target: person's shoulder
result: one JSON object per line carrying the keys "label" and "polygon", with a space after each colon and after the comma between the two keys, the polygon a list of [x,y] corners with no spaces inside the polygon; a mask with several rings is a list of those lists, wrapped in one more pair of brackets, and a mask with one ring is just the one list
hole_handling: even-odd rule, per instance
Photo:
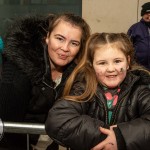
{"label": "person's shoulder", "polygon": [[138,77],[138,79],[139,77],[138,84],[143,85],[150,85],[150,73],[147,69],[143,68],[139,68],[139,69],[132,70],[131,72],[133,75]]}
{"label": "person's shoulder", "polygon": [[143,23],[140,21],[136,23],[133,24],[133,26],[132,24],[128,30],[128,34],[138,33],[143,27]]}
{"label": "person's shoulder", "polygon": [[141,22],[137,22],[137,23],[132,24],[129,29],[136,29],[139,25],[140,27]]}
{"label": "person's shoulder", "polygon": [[23,72],[22,71],[22,70],[18,68],[19,67],[12,62],[13,61],[8,60],[4,60],[2,67],[2,82],[7,83],[12,83],[17,81],[15,80],[20,80],[19,82],[21,82],[21,80],[27,80],[28,80],[28,79],[27,75]]}
{"label": "person's shoulder", "polygon": [[145,27],[145,23],[143,19],[141,19],[141,20],[137,22],[130,26],[132,27],[129,28],[134,28],[139,27],[144,25]]}

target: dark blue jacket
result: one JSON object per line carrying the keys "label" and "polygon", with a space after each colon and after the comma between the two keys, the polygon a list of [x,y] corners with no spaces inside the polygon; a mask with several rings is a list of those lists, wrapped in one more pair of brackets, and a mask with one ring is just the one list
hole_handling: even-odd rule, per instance
{"label": "dark blue jacket", "polygon": [[150,70],[150,34],[148,28],[148,27],[145,23],[143,19],[141,19],[140,22],[133,24],[129,29],[127,34],[130,36],[132,41],[135,48],[135,52],[136,58],[138,63],[144,66]]}

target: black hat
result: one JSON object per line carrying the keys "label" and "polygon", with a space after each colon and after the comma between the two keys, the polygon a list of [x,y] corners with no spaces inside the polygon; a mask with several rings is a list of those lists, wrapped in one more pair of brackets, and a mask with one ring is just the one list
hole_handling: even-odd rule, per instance
{"label": "black hat", "polygon": [[150,2],[148,2],[142,5],[141,16],[142,16],[147,13],[150,12]]}

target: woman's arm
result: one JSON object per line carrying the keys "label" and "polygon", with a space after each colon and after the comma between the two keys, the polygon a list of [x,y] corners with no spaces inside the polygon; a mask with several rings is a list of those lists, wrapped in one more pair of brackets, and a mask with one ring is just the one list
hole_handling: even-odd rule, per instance
{"label": "woman's arm", "polygon": [[2,120],[3,121],[23,121],[26,113],[30,97],[30,83],[27,77],[15,66],[10,62],[6,63],[4,63],[2,75],[2,80],[0,80],[0,117]]}

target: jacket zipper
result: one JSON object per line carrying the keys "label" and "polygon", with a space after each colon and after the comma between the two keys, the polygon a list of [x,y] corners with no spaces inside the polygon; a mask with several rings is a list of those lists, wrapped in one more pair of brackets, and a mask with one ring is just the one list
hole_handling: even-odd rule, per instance
{"label": "jacket zipper", "polygon": [[56,95],[55,93],[55,101],[58,95],[56,89],[51,86],[44,81],[41,82],[46,85],[48,87],[55,91]]}
{"label": "jacket zipper", "polygon": [[[99,105],[101,104],[99,103],[102,103],[104,107],[105,114],[106,116],[105,123],[108,124],[108,111],[106,106],[104,102],[102,101],[100,101],[98,100]],[[98,99],[99,99],[100,99],[98,95],[97,94]],[[104,100],[104,97],[103,98]]]}
{"label": "jacket zipper", "polygon": [[[130,91],[130,90],[132,86],[128,89],[129,90],[125,92],[125,94],[120,97],[121,101],[119,102],[118,103],[114,111],[113,112],[111,120],[110,125],[112,125],[116,124],[116,118],[118,113],[117,113],[119,110],[120,106],[127,96],[128,95],[127,92]],[[124,98],[123,99],[123,97],[124,97]]]}
{"label": "jacket zipper", "polygon": [[113,112],[113,114],[111,120],[110,125],[114,125],[116,120],[117,115],[116,115],[119,110],[120,106],[122,103],[122,101],[126,100],[125,99],[125,98],[121,100],[118,104],[116,108]]}

